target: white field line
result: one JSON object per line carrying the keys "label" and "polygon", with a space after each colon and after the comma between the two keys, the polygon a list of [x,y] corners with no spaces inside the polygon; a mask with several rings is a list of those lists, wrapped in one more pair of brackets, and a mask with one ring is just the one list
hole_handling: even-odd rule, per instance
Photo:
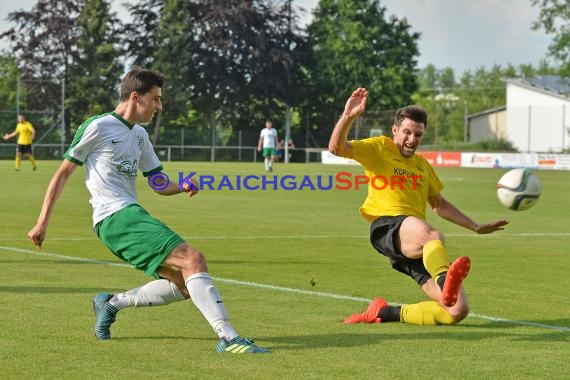
{"label": "white field line", "polygon": [[[283,235],[261,236],[254,236],[250,235],[244,236],[220,235],[216,236],[186,236],[183,238],[190,241],[193,240],[263,240],[288,239],[369,239],[368,235]],[[570,237],[570,232],[547,232],[525,233],[501,233],[480,235],[473,233],[455,233],[443,234],[447,237],[487,238],[516,237]],[[57,241],[85,241],[98,240],[98,237],[50,237],[46,240]],[[27,241],[30,239],[24,238],[18,238],[0,237],[0,241]]]}
{"label": "white field line", "polygon": [[[215,280],[223,283],[267,289],[283,292],[336,299],[369,303],[371,299],[341,295],[332,293],[312,291],[298,289],[258,283],[253,282],[214,277]],[[12,247],[0,246],[0,250],[24,254],[29,254],[63,260],[79,261],[88,263],[121,267],[132,268],[129,264],[77,257],[63,255],[59,254]],[[564,332],[570,332],[570,327],[556,326],[532,322],[508,319],[504,318],[488,316],[474,313],[470,313],[468,317],[498,322],[502,322],[508,324],[539,328]]]}

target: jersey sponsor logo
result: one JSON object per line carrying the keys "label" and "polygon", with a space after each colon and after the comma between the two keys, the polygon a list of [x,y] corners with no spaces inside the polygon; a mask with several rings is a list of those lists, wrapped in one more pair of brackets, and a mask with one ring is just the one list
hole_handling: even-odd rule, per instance
{"label": "jersey sponsor logo", "polygon": [[121,140],[113,140],[115,139],[111,140],[112,145],[113,144],[116,144],[122,142]]}
{"label": "jersey sponsor logo", "polygon": [[117,167],[117,172],[126,174],[132,177],[136,177],[137,175],[138,165],[137,160],[132,161],[124,160]]}

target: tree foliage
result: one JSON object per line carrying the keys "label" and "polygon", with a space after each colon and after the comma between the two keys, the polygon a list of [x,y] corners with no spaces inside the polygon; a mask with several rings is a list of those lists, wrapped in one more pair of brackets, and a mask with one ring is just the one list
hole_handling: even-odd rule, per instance
{"label": "tree foliage", "polygon": [[89,114],[107,111],[117,99],[117,79],[122,70],[119,60],[120,52],[116,47],[117,43],[115,26],[119,23],[109,12],[109,0],[38,0],[30,12],[19,11],[8,14],[8,19],[18,25],[1,34],[11,42],[13,55],[20,64],[21,84],[27,95],[25,102],[29,108],[46,112],[57,110],[58,115],[61,111],[62,92],[65,92],[65,132],[67,141],[71,140],[71,126],[80,124]]}
{"label": "tree foliage", "polygon": [[15,124],[16,116],[16,100],[17,96],[16,91],[16,85],[20,74],[14,57],[0,55],[0,125],[2,126],[0,129],[0,134],[8,133],[12,131]]}
{"label": "tree foliage", "polygon": [[156,48],[159,44],[155,31],[158,27],[163,10],[165,0],[138,0],[140,1],[124,4],[132,17],[132,22],[125,24],[119,25],[119,33],[122,42],[125,47],[125,56],[126,60],[131,60],[135,66],[151,67]]}
{"label": "tree foliage", "polygon": [[229,128],[251,128],[251,121],[246,125],[241,123],[247,121],[245,110],[255,113],[252,105],[261,104],[267,113],[278,102],[292,102],[295,98],[293,83],[298,67],[291,44],[301,45],[299,39],[288,31],[288,16],[266,1],[233,0],[225,2],[167,0],[164,4],[160,21],[156,31],[157,37],[161,42],[154,52],[153,66],[166,73],[169,78],[165,97],[172,121],[188,115],[186,111],[190,106],[199,111],[200,119],[211,131],[211,142],[216,144],[216,136]]}
{"label": "tree foliage", "polygon": [[19,72],[16,60],[11,56],[0,56],[0,103],[2,110],[7,110],[11,108],[16,108],[16,85],[20,72]]}
{"label": "tree foliage", "polygon": [[307,67],[313,92],[306,95],[307,107],[312,110],[321,109],[321,117],[316,121],[321,127],[323,135],[329,133],[348,96],[358,87],[366,87],[371,95],[367,110],[372,111],[394,109],[410,102],[410,96],[417,87],[416,78],[416,70],[418,51],[417,42],[420,34],[412,32],[406,20],[400,20],[393,16],[387,18],[385,9],[378,0],[321,0],[314,12],[314,20],[308,28],[308,43],[311,53],[310,67]]}
{"label": "tree foliage", "polygon": [[544,29],[546,33],[554,35],[553,42],[549,48],[550,54],[555,58],[560,61],[562,65],[561,74],[570,77],[570,2],[567,0],[531,0],[533,5],[539,7],[540,11],[538,19],[533,25],[533,29]]}
{"label": "tree foliage", "polygon": [[77,44],[79,55],[77,59],[70,68],[70,77],[74,79],[68,84],[69,92],[66,104],[72,114],[70,118],[73,125],[78,125],[91,115],[103,113],[113,109],[119,97],[119,90],[116,82],[124,69],[118,60],[122,53],[118,48],[118,43],[116,27],[118,21],[115,16],[110,13],[110,7],[108,2],[104,0],[85,0],[84,6],[77,21],[80,32],[78,37]]}
{"label": "tree foliage", "polygon": [[17,25],[0,34],[0,38],[6,39],[10,42],[12,54],[18,63],[22,78],[21,82],[24,92],[28,94],[26,101],[27,106],[31,109],[40,110],[61,110],[62,81],[70,82],[68,68],[77,61],[79,54],[77,40],[80,32],[76,20],[83,6],[83,0],[38,0],[30,12],[18,11],[9,14],[7,20]]}
{"label": "tree foliage", "polygon": [[[153,133],[160,143],[178,143],[183,131],[186,144],[236,144],[239,130],[254,136],[242,144],[254,145],[265,118],[272,118],[277,129],[284,125],[287,107],[293,107],[293,136],[298,146],[304,143],[294,133],[304,133],[314,146],[324,146],[348,96],[357,87],[366,87],[371,91],[366,115],[382,124],[400,106],[414,102],[424,105],[429,110],[430,120],[425,142],[440,145],[464,140],[464,116],[505,104],[504,77],[559,73],[544,60],[536,67],[525,65],[473,69],[459,76],[450,68],[437,68],[431,64],[419,71],[417,67],[419,33],[414,32],[406,20],[387,15],[379,0],[321,0],[313,13],[313,21],[304,30],[298,27],[299,15],[288,0],[143,0],[123,5],[131,15],[122,21],[110,12],[110,0],[37,0],[31,11],[11,12],[7,19],[16,26],[0,34],[0,38],[10,43],[10,50],[0,54],[0,101],[7,107],[13,107],[15,100],[15,82],[20,78],[20,105],[35,110],[60,111],[61,83],[65,83],[67,141],[70,141],[70,125],[75,126],[89,115],[109,111],[114,107],[121,71],[135,65],[158,69],[167,75],[163,99],[164,109]],[[530,0],[542,10],[535,27],[557,35],[550,51],[568,67],[568,8],[563,0]]]}

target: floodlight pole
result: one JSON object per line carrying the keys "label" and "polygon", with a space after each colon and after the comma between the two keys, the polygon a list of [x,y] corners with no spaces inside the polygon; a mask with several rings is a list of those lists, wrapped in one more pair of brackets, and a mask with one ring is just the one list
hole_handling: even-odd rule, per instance
{"label": "floodlight pole", "polygon": [[[285,126],[284,151],[284,163],[287,164],[289,163],[289,144],[291,125],[291,108],[288,101],[286,107],[286,121]],[[290,51],[290,43],[289,39],[291,32],[291,8],[292,0],[288,0],[288,27],[287,46]],[[289,74],[287,77],[289,78]]]}
{"label": "floodlight pole", "polygon": [[468,127],[467,110],[467,103],[468,102],[464,101],[464,144],[467,144],[467,131]]}
{"label": "floodlight pole", "polygon": [[19,75],[17,79],[16,98],[16,114],[19,115],[20,113],[20,78]]}
{"label": "floodlight pole", "polygon": [[65,109],[64,105],[65,95],[65,76],[62,76],[61,83],[61,137],[61,155],[63,156],[65,145]]}

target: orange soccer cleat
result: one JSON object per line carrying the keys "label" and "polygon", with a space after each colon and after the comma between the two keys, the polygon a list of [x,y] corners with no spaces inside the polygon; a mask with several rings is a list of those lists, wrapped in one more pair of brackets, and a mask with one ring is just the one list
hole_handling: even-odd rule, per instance
{"label": "orange soccer cleat", "polygon": [[381,323],[381,320],[378,316],[381,309],[388,306],[388,303],[382,298],[377,297],[369,305],[366,311],[362,313],[353,314],[345,319],[344,322],[346,324],[361,323]]}
{"label": "orange soccer cleat", "polygon": [[452,263],[446,274],[442,296],[442,304],[449,307],[454,306],[457,301],[458,296],[462,283],[469,273],[470,267],[470,259],[466,256],[460,256]]}

